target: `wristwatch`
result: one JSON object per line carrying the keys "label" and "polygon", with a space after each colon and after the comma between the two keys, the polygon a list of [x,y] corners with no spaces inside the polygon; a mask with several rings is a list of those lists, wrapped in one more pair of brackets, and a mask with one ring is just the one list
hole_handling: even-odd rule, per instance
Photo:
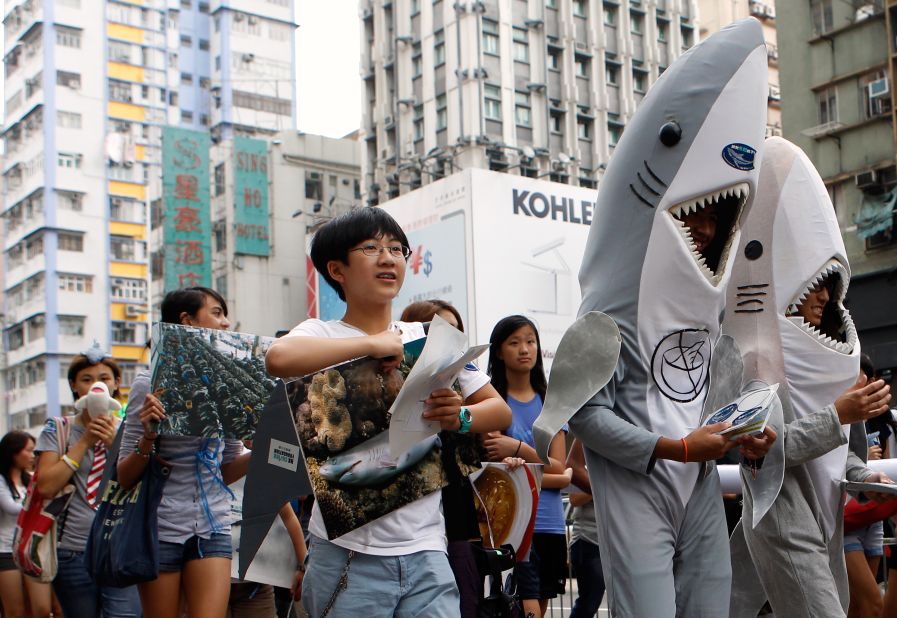
{"label": "wristwatch", "polygon": [[471,427],[472,423],[472,415],[468,407],[462,406],[459,411],[459,416],[460,426],[457,433],[468,433]]}

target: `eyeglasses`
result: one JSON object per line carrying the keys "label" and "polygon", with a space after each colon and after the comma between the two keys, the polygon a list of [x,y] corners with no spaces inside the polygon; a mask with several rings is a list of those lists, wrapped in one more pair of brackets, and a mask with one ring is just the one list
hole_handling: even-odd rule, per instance
{"label": "eyeglasses", "polygon": [[413,253],[409,247],[399,244],[394,244],[386,246],[381,246],[374,244],[367,244],[360,247],[353,248],[349,251],[361,251],[365,256],[372,257],[378,257],[383,250],[387,250],[392,257],[406,259]]}

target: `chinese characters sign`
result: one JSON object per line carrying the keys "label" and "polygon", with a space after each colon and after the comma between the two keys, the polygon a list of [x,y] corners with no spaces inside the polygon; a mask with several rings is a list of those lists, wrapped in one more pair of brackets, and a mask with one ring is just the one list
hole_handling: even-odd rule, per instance
{"label": "chinese characters sign", "polygon": [[163,127],[163,194],[165,210],[164,229],[165,262],[164,271],[166,291],[189,286],[211,286],[211,228],[209,206],[209,134],[172,127]]}
{"label": "chinese characters sign", "polygon": [[235,198],[234,221],[235,253],[260,256],[269,256],[268,185],[268,165],[267,144],[263,141],[239,136],[234,138],[234,188]]}

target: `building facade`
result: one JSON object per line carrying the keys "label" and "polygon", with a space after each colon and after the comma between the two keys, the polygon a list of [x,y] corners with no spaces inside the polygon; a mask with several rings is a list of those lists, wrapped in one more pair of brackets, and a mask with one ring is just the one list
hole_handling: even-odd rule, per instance
{"label": "building facade", "polygon": [[750,16],[756,18],[761,22],[766,43],[769,69],[768,114],[766,136],[782,136],[782,105],[778,66],[778,53],[775,6],[773,0],[698,0],[698,18],[700,25],[700,36],[702,40],[733,22]]}
{"label": "building facade", "polygon": [[363,105],[362,191],[367,204],[378,204],[452,172],[471,167],[490,169],[588,187],[596,186],[616,143],[646,90],[664,69],[698,39],[695,3],[685,0],[485,0],[457,2],[413,0],[361,0]]}
{"label": "building facade", "polygon": [[167,124],[207,131],[218,140],[240,131],[272,133],[295,124],[293,88],[293,0],[240,1],[154,0],[4,0],[6,117],[2,127],[6,149],[2,214],[6,235],[4,246],[4,349],[7,354],[3,401],[10,428],[37,428],[48,414],[56,414],[72,400],[64,374],[70,359],[95,341],[123,365],[125,385],[146,362],[145,346],[150,312],[148,207],[160,169],[162,128]]}
{"label": "building facade", "polygon": [[897,368],[897,313],[893,309],[897,293],[897,230],[894,207],[897,184],[894,93],[893,89],[897,4],[892,0],[843,2],[836,0],[811,0],[807,2],[778,2],[777,22],[780,29],[790,35],[779,40],[784,136],[799,145],[814,163],[826,183],[840,223],[852,269],[848,305],[856,323],[864,349],[881,369]]}

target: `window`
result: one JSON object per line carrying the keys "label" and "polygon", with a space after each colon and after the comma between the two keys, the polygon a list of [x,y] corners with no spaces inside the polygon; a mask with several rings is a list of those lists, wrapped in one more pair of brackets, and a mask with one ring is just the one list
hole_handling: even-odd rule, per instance
{"label": "window", "polygon": [[192,123],[193,119],[193,112],[189,110],[185,110],[181,109],[180,114],[181,122]]}
{"label": "window", "polygon": [[605,63],[606,77],[606,84],[616,86],[618,83],[618,65],[610,63]]}
{"label": "window", "polygon": [[592,119],[578,115],[577,120],[577,138],[584,140],[590,140],[592,136]]}
{"label": "window", "polygon": [[424,126],[423,111],[423,105],[419,105],[414,108],[413,128],[414,132],[414,139],[415,141],[423,139]]}
{"label": "window", "polygon": [[579,179],[579,186],[586,188],[597,188],[597,182],[591,178],[592,171],[588,169],[581,168],[579,171],[580,176]]}
{"label": "window", "polygon": [[532,127],[531,106],[531,97],[529,93],[519,92],[515,92],[515,121],[518,126],[527,127]]}
{"label": "window", "polygon": [[44,244],[42,235],[38,235],[38,236],[30,238],[26,240],[25,249],[26,258],[30,259],[43,253]]}
{"label": "window", "polygon": [[78,113],[62,111],[57,111],[57,125],[61,128],[81,129],[82,124],[82,115]]}
{"label": "window", "polygon": [[257,94],[250,92],[236,90],[232,90],[233,103],[235,106],[260,111],[289,116],[292,112],[292,103],[290,99],[281,98]]}
{"label": "window", "polygon": [[225,174],[226,172],[225,163],[220,163],[214,167],[214,195],[219,196],[225,194]]}
{"label": "window", "polygon": [[558,0],[546,0],[546,7],[549,8],[557,9],[558,7]]}
{"label": "window", "polygon": [[589,72],[590,66],[589,59],[586,57],[577,55],[575,58],[575,65],[576,77],[589,78]]}
{"label": "window", "polygon": [[643,26],[644,17],[641,13],[634,11],[630,11],[630,29],[633,34],[642,34],[643,32],[644,24]]}
{"label": "window", "polygon": [[657,40],[660,42],[667,42],[667,36],[668,22],[664,20],[658,19],[656,23],[657,23]]}
{"label": "window", "polygon": [[586,17],[586,10],[587,0],[573,0],[573,12],[575,16]]}
{"label": "window", "polygon": [[57,204],[60,208],[77,212],[83,210],[83,193],[72,192],[57,190]]}
{"label": "window", "polygon": [[113,260],[131,262],[142,262],[146,260],[146,243],[129,237],[119,236],[110,236],[110,250]]}
{"label": "window", "polygon": [[436,97],[436,128],[437,132],[447,128],[447,99],[445,93]]}
{"label": "window", "polygon": [[85,318],[82,316],[67,316],[59,315],[58,322],[59,334],[62,336],[71,336],[80,337],[84,335],[84,328]]}
{"label": "window", "polygon": [[501,90],[499,86],[488,84],[484,84],[484,115],[486,119],[498,121],[502,121],[501,110]]}
{"label": "window", "polygon": [[693,31],[691,26],[684,24],[683,23],[680,27],[681,36],[682,40],[682,46],[683,50],[687,49],[691,47],[693,43]]}
{"label": "window", "polygon": [[204,39],[200,39],[198,44],[199,50],[204,51],[209,51],[210,47],[210,44],[208,40]]}
{"label": "window", "polygon": [[831,31],[833,28],[833,0],[811,0],[811,10],[814,34],[821,35]]}
{"label": "window", "polygon": [[193,77],[191,73],[181,72],[180,77],[181,84],[188,85],[192,85],[193,81]]}
{"label": "window", "polygon": [[116,62],[131,63],[131,44],[118,41],[110,40],[108,46],[108,55],[110,61]]}
{"label": "window", "polygon": [[68,233],[64,232],[59,232],[57,236],[58,249],[62,251],[83,252],[83,234]]}
{"label": "window", "polygon": [[208,2],[199,2],[198,4],[198,8],[199,12],[204,14],[208,14],[210,10],[210,6]]}
{"label": "window", "polygon": [[638,93],[644,93],[646,90],[647,78],[647,74],[643,69],[633,68],[633,90]]}
{"label": "window", "polygon": [[305,196],[307,199],[318,200],[323,200],[323,180],[322,175],[318,172],[306,172],[305,183]]}
{"label": "window", "polygon": [[562,51],[556,48],[549,47],[547,51],[548,57],[548,68],[551,70],[560,71],[561,55]]}
{"label": "window", "polygon": [[80,154],[64,153],[60,152],[57,158],[58,166],[65,168],[80,169],[81,165],[82,155]]}
{"label": "window", "polygon": [[529,62],[529,55],[528,34],[525,29],[513,28],[513,57],[515,61],[527,63]]}
{"label": "window", "polygon": [[417,15],[420,11],[420,1],[418,0],[412,0],[410,14],[413,16]]}
{"label": "window", "polygon": [[180,38],[180,44],[182,47],[186,47],[188,48],[192,46],[192,40],[191,36],[187,35],[181,35]]}
{"label": "window", "polygon": [[128,278],[120,277],[113,277],[111,280],[111,294],[113,301],[127,301],[146,302],[147,298],[147,283],[145,279]]}
{"label": "window", "polygon": [[200,88],[207,90],[209,90],[211,86],[210,85],[210,78],[206,77],[200,77],[199,82]]}
{"label": "window", "polygon": [[603,4],[604,25],[613,27],[616,25],[617,19],[617,7],[609,4]]}
{"label": "window", "polygon": [[27,321],[28,331],[28,341],[31,342],[41,339],[45,336],[45,327],[46,323],[44,315],[38,315],[31,318]]}
{"label": "window", "polygon": [[819,124],[824,124],[838,121],[838,116],[837,93],[836,87],[831,87],[817,93],[817,100]]}
{"label": "window", "polygon": [[64,291],[82,293],[92,293],[92,276],[88,275],[76,274],[59,273],[57,277],[58,285],[59,290]]}
{"label": "window", "polygon": [[608,145],[611,147],[615,147],[617,143],[618,143],[623,131],[623,126],[618,122],[613,120],[609,120],[608,125]]}
{"label": "window", "polygon": [[412,78],[419,77],[422,73],[422,58],[421,43],[415,43],[413,47],[412,64]]}
{"label": "window", "polygon": [[169,91],[168,96],[168,104],[171,106],[177,106],[178,104],[178,93],[175,91]]}
{"label": "window", "polygon": [[484,53],[495,55],[499,55],[499,31],[497,22],[484,18],[482,22],[482,43]]}
{"label": "window", "polygon": [[108,91],[109,99],[113,101],[128,102],[132,102],[132,87],[131,83],[110,79],[108,83]]}
{"label": "window", "polygon": [[64,71],[57,71],[57,85],[64,86],[76,90],[80,89],[81,85],[81,77],[79,73],[68,72]]}
{"label": "window", "polygon": [[550,113],[550,129],[552,133],[559,134],[563,133],[565,113],[563,111],[551,110]]}
{"label": "window", "polygon": [[135,322],[113,321],[111,324],[112,330],[111,335],[113,344],[127,344],[144,345],[147,338],[146,324],[143,322]]}
{"label": "window", "polygon": [[58,45],[75,48],[81,48],[81,30],[57,25],[55,26],[56,36],[56,42]]}
{"label": "window", "polygon": [[143,224],[146,223],[146,208],[144,203],[137,200],[120,197],[110,197],[110,216],[111,220]]}
{"label": "window", "polygon": [[867,120],[880,117],[891,112],[891,100],[888,79],[884,70],[868,73],[859,79],[860,100],[863,113],[863,119]]}
{"label": "window", "polygon": [[191,0],[181,0],[180,3],[182,8],[190,10],[191,6]]}
{"label": "window", "polygon": [[434,65],[437,67],[445,63],[445,49],[444,30],[439,30],[434,35]]}

